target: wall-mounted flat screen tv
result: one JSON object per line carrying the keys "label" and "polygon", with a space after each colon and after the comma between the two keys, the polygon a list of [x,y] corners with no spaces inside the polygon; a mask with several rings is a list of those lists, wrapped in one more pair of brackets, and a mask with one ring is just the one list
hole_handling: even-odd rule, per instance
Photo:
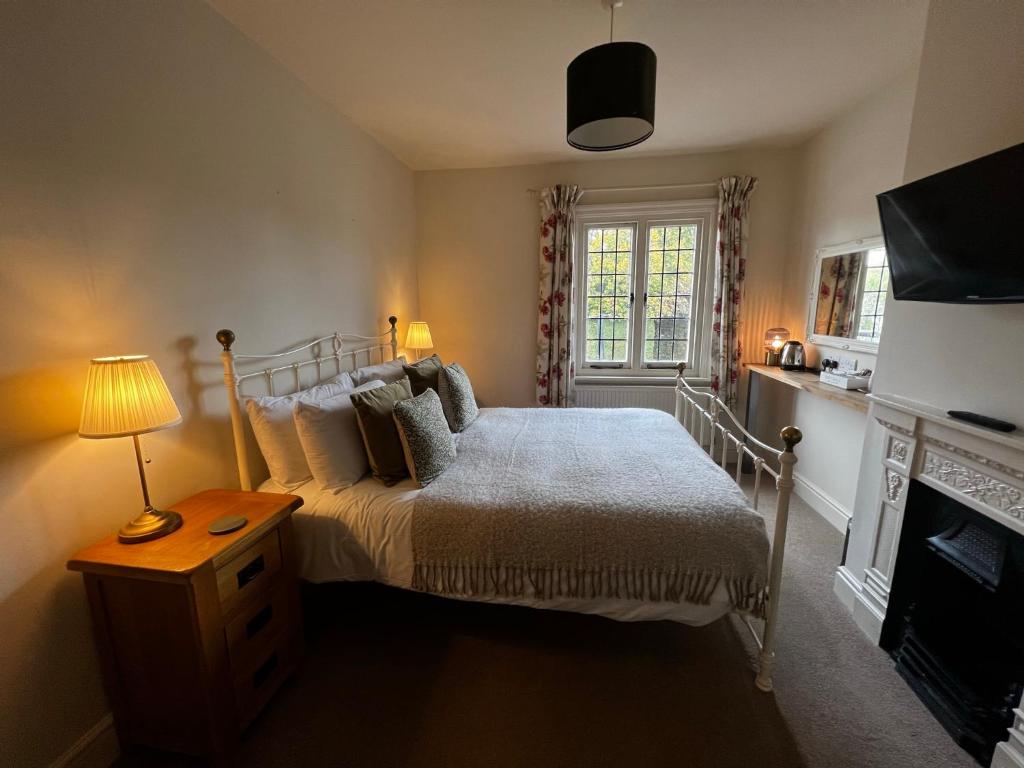
{"label": "wall-mounted flat screen tv", "polygon": [[877,195],[894,297],[899,300],[957,303],[1001,303],[1024,302],[1024,147],[1023,143]]}

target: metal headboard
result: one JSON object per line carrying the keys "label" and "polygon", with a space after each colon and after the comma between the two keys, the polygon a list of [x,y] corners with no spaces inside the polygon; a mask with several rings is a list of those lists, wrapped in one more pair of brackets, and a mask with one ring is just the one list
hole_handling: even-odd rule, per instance
{"label": "metal headboard", "polygon": [[[329,366],[327,376],[334,376],[343,372],[343,360],[350,359],[353,368],[359,367],[361,354],[366,356],[366,364],[372,364],[375,353],[379,356],[380,362],[384,362],[386,352],[390,349],[390,359],[396,359],[398,350],[397,331],[397,316],[388,317],[390,329],[373,337],[337,332],[280,352],[259,354],[239,354],[231,351],[237,335],[226,328],[217,332],[216,338],[223,348],[221,358],[224,368],[224,382],[227,390],[240,484],[243,490],[252,490],[241,402],[243,382],[262,378],[270,395],[289,394],[300,391],[323,381],[325,375],[324,366]],[[279,361],[308,351],[306,358],[260,368],[239,374],[237,363],[241,361]],[[283,372],[291,372],[293,386],[289,386],[289,392],[280,392],[276,377]],[[303,384],[301,376],[303,370],[315,366],[316,381],[311,384]]]}

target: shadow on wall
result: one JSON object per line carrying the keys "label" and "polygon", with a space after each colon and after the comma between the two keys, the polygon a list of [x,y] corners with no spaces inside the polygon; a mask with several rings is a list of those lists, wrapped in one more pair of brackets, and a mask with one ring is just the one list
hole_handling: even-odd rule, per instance
{"label": "shadow on wall", "polygon": [[[185,381],[188,417],[182,422],[181,449],[188,451],[192,447],[196,461],[202,461],[203,456],[217,455],[230,462],[236,453],[228,408],[228,396],[223,377],[223,363],[219,360],[198,360],[195,353],[201,346],[195,336],[186,336],[178,339],[173,345],[179,355],[181,372]],[[247,417],[243,419],[250,473],[254,490],[269,474]],[[232,473],[230,487],[239,488],[238,475]]]}

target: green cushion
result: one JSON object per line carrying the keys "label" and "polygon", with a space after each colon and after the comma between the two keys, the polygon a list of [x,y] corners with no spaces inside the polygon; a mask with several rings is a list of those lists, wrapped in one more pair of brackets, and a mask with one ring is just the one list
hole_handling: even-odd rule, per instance
{"label": "green cushion", "polygon": [[408,378],[403,379],[378,388],[352,394],[351,399],[356,411],[357,419],[372,473],[375,478],[389,486],[408,476],[404,453],[393,414],[396,403],[413,398]]}
{"label": "green cushion", "polygon": [[438,390],[438,376],[443,364],[438,355],[435,354],[411,364],[404,365],[403,369],[410,382],[413,395],[417,396],[424,393],[428,389]]}
{"label": "green cushion", "polygon": [[460,432],[467,428],[477,417],[479,412],[468,374],[459,364],[456,363],[443,367],[439,374],[439,383],[438,392],[444,412],[452,432]]}
{"label": "green cushion", "polygon": [[456,454],[455,440],[450,430],[436,391],[428,388],[423,394],[395,404],[393,415],[402,444],[407,466],[414,480],[422,487],[434,480],[455,460]]}

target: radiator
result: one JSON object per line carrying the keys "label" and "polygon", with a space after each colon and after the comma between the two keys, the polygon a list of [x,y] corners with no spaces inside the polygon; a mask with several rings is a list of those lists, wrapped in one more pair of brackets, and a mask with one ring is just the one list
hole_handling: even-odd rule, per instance
{"label": "radiator", "polygon": [[657,409],[670,413],[674,413],[675,388],[667,386],[617,385],[576,385],[576,403],[577,407],[602,408],[618,408],[633,407]]}

